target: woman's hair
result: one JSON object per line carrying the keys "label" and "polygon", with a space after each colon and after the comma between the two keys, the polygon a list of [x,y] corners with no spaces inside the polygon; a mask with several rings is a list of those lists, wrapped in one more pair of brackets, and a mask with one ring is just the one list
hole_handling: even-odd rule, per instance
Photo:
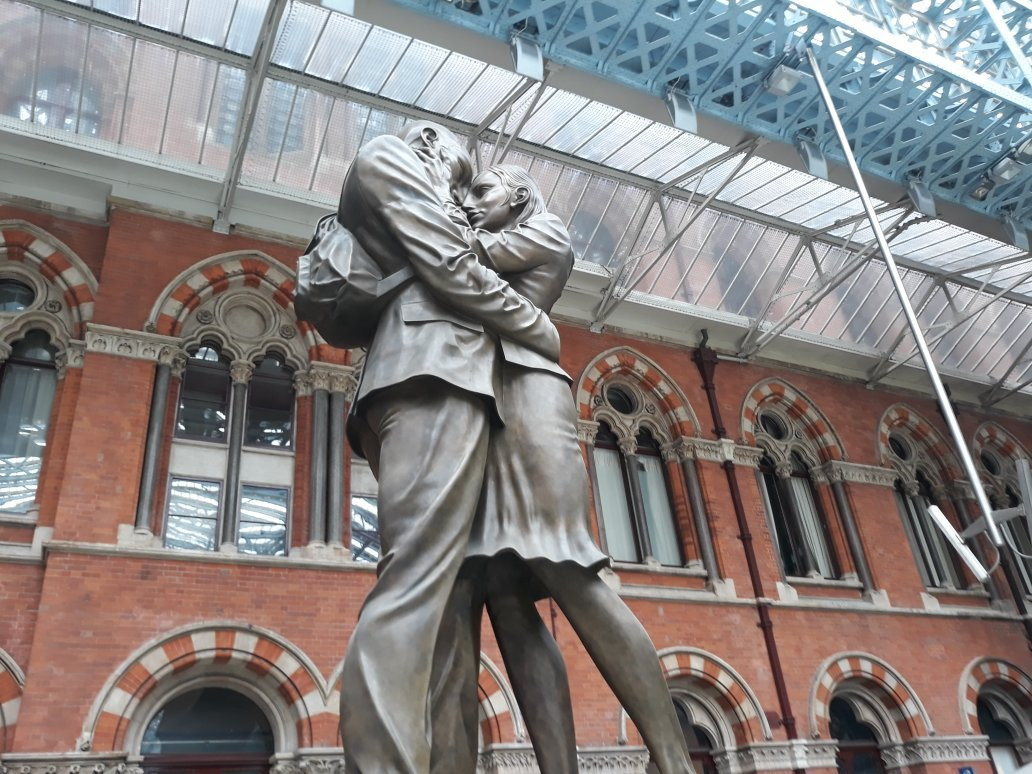
{"label": "woman's hair", "polygon": [[485,170],[498,176],[502,183],[512,196],[518,188],[525,188],[528,192],[528,197],[523,207],[514,220],[513,226],[524,222],[532,216],[546,212],[544,198],[538,185],[526,170],[519,166],[508,164],[493,165]]}

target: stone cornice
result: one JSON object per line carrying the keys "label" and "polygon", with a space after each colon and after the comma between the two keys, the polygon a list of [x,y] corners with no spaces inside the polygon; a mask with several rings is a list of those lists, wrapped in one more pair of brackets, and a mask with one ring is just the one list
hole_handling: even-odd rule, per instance
{"label": "stone cornice", "polygon": [[785,742],[772,742],[756,743],[740,750],[722,752],[714,754],[714,761],[721,774],[742,774],[761,771],[820,768],[835,768],[837,745],[836,741],[816,740],[792,740]]}
{"label": "stone cornice", "polygon": [[898,472],[893,469],[836,460],[828,462],[814,470],[815,479],[819,481],[856,483],[890,487],[894,485],[899,476]]}
{"label": "stone cornice", "polygon": [[988,746],[988,738],[984,736],[937,736],[918,738],[883,747],[881,751],[883,760],[887,769],[898,769],[911,766],[933,763],[952,763],[989,761]]}
{"label": "stone cornice", "polygon": [[757,468],[764,453],[762,449],[738,444],[728,439],[712,440],[695,437],[683,437],[676,440],[673,447],[682,461],[693,459],[722,463],[729,459],[736,465],[740,466]]}
{"label": "stone cornice", "polygon": [[172,365],[177,357],[184,356],[180,339],[157,334],[92,323],[88,323],[85,340],[85,351],[158,362]]}
{"label": "stone cornice", "polygon": [[9,754],[0,755],[0,774],[85,774],[143,774],[143,770],[140,766],[127,763],[125,754],[112,753],[102,754],[79,753],[57,754]]}

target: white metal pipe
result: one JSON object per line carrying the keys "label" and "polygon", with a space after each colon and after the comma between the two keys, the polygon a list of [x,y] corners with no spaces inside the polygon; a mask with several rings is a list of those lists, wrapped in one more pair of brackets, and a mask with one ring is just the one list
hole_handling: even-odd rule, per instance
{"label": "white metal pipe", "polygon": [[907,321],[923,361],[941,410],[974,493],[987,524],[989,534],[994,544],[1003,547],[1003,538],[992,517],[992,509],[957,421],[951,404],[934,362],[907,294],[897,267],[877,217],[874,206],[867,191],[858,166],[813,51],[808,46],[806,54],[822,99],[825,105],[867,214]]}

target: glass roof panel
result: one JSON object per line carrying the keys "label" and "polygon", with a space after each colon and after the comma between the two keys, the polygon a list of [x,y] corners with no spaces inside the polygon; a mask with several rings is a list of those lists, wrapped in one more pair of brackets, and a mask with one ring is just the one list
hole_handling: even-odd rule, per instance
{"label": "glass roof panel", "polygon": [[330,11],[311,4],[292,0],[281,18],[275,46],[272,56],[272,62],[297,71],[304,71],[315,49],[320,37],[330,17]]}
{"label": "glass roof panel", "polygon": [[637,138],[651,124],[648,120],[630,113],[622,112],[589,139],[584,145],[578,149],[578,155],[591,161],[600,162],[607,160],[615,153],[632,142],[637,142]]}
{"label": "glass roof panel", "polygon": [[452,117],[476,125],[486,118],[498,99],[507,94],[523,80],[521,76],[497,67],[488,66],[466,92],[452,110]]}
{"label": "glass roof panel", "polygon": [[361,49],[343,81],[347,86],[369,92],[377,92],[392,72],[405,50],[411,38],[375,26],[364,41]]}
{"label": "glass roof panel", "polygon": [[467,56],[451,52],[423,91],[416,104],[420,107],[437,114],[444,114],[461,98],[465,91],[476,79],[486,66],[478,61]]}
{"label": "glass roof panel", "polygon": [[307,66],[306,73],[321,79],[337,83],[341,82],[353,64],[361,48],[361,44],[371,32],[372,26],[348,16],[332,13],[326,26],[315,45]]}
{"label": "glass roof panel", "polygon": [[443,49],[414,40],[404,53],[398,65],[385,83],[380,92],[382,96],[404,103],[414,102],[424,89],[449,54]]}

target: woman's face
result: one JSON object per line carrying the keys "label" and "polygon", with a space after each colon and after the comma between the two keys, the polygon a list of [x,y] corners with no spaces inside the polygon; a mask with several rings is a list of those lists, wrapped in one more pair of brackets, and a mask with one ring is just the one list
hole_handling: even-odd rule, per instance
{"label": "woman's face", "polygon": [[493,232],[499,231],[509,224],[515,214],[510,199],[510,193],[499,177],[493,172],[485,171],[474,179],[467,194],[462,203],[462,207],[466,212],[471,226]]}

